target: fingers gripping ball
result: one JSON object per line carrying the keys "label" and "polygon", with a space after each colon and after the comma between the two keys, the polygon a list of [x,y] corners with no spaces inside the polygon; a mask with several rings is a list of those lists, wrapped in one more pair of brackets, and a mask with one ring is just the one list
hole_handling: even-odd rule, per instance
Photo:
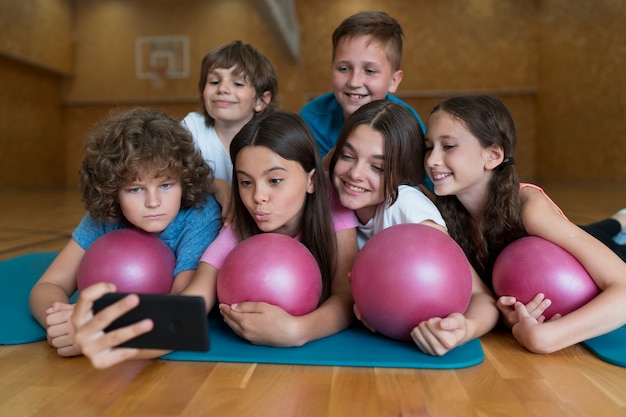
{"label": "fingers gripping ball", "polygon": [[543,313],[547,320],[557,313],[564,315],[577,309],[595,297],[600,291],[593,280],[577,259],[556,244],[536,236],[529,236],[517,240],[508,245],[499,255],[494,265],[492,277],[494,290],[497,296],[513,296],[519,301],[526,304],[538,293],[543,293],[553,304]]}
{"label": "fingers gripping ball", "polygon": [[239,243],[226,259],[219,273],[217,283],[217,293],[220,303],[230,304],[248,301],[266,302],[280,307],[291,315],[297,316],[306,314],[314,310],[318,305],[322,289],[321,275],[317,262],[309,250],[300,242],[288,236],[275,233],[263,233],[253,236]]}
{"label": "fingers gripping ball", "polygon": [[403,224],[386,228],[368,240],[356,257],[351,276],[352,289],[355,302],[365,320],[379,332],[394,339],[409,340],[411,330],[421,322],[434,317],[445,317],[454,312],[464,313],[469,304],[472,288],[471,270],[465,254],[455,241],[446,234],[432,227],[418,224]]}
{"label": "fingers gripping ball", "polygon": [[157,294],[168,294],[171,288],[176,260],[170,248],[158,237],[148,233],[134,229],[120,229],[108,233],[100,237],[87,249],[79,266],[77,277],[77,284],[79,291],[98,282],[110,282],[115,284],[118,292],[152,293]]}

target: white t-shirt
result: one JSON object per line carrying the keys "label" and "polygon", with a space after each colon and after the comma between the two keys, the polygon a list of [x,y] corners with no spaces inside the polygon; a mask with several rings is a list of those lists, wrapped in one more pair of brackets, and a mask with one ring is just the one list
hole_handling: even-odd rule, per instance
{"label": "white t-shirt", "polygon": [[446,228],[445,223],[439,211],[433,202],[417,187],[413,187],[405,185],[400,185],[398,192],[398,197],[394,204],[390,206],[381,203],[377,208],[375,215],[365,224],[359,223],[357,235],[359,251],[363,247],[369,238],[388,227],[400,224],[415,223],[420,223],[426,220],[430,220]]}
{"label": "white t-shirt", "polygon": [[197,147],[206,161],[213,170],[216,178],[222,179],[230,183],[232,179],[232,165],[228,149],[226,149],[220,140],[213,126],[207,126],[203,115],[197,112],[191,112],[183,119],[182,124],[190,132]]}

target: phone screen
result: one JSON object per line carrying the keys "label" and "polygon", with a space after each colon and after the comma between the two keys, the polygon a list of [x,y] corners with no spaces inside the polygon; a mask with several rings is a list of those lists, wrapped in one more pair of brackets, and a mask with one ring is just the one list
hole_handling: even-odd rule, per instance
{"label": "phone screen", "polygon": [[[208,331],[208,320],[203,297],[175,295],[138,294],[140,301],[138,306],[113,322],[104,331],[108,332],[135,323],[146,318],[152,319],[154,326],[150,332],[143,334],[120,345],[120,347],[198,351],[208,351],[210,347]],[[93,308],[94,314],[125,297],[128,293],[109,293],[94,302]]]}

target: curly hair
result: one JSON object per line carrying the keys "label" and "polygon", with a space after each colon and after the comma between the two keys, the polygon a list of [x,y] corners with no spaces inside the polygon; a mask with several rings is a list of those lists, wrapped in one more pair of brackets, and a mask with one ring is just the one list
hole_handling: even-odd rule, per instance
{"label": "curly hair", "polygon": [[[233,162],[233,179],[237,177],[237,156],[247,146],[264,146],[285,159],[298,162],[307,173],[315,169],[315,192],[307,194],[300,227],[301,241],[311,252],[319,265],[322,277],[322,291],[320,302],[324,301],[329,296],[336,259],[336,241],[330,213],[329,190],[329,183],[315,139],[304,121],[297,114],[276,111],[251,119],[235,136],[230,146],[230,155]],[[238,181],[233,180],[232,184],[235,219],[235,227],[241,240],[261,232],[241,200]]]}
{"label": "curly hair", "polygon": [[376,100],[362,106],[353,113],[346,121],[339,135],[336,146],[329,163],[329,172],[332,179],[335,166],[343,151],[344,144],[348,141],[350,136],[359,125],[367,125],[382,135],[384,139],[383,149],[384,155],[384,196],[388,205],[394,204],[397,198],[399,185],[418,186],[425,178],[424,161],[424,136],[420,124],[412,112],[402,105],[388,100]]}
{"label": "curly hair", "polygon": [[181,181],[182,193],[181,207],[186,208],[201,205],[210,193],[214,176],[213,172],[196,149],[190,133],[177,121],[166,114],[143,108],[136,108],[113,115],[108,119],[101,121],[87,137],[85,145],[85,154],[79,172],[79,187],[86,210],[97,220],[109,222],[124,221],[118,197],[118,193],[122,187],[146,175],[152,175],[155,179],[170,174]]}
{"label": "curly hair", "polygon": [[[464,250],[472,265],[488,286],[492,289],[491,280],[492,267],[499,253],[511,242],[527,234],[521,220],[521,205],[519,193],[520,186],[518,176],[513,165],[509,163],[503,163],[495,169],[488,186],[483,216],[477,226],[473,223],[468,212],[456,196],[437,196],[437,203],[447,225],[450,234]],[[506,159],[512,157],[516,143],[516,133],[514,121],[506,106],[497,98],[488,95],[454,97],[444,101],[435,106],[431,113],[444,112],[463,124],[473,136],[477,138],[484,149],[494,145],[502,147]]]}
{"label": "curly hair", "polygon": [[241,76],[255,88],[256,99],[260,99],[266,91],[271,94],[270,102],[260,114],[277,108],[278,80],[277,70],[269,58],[251,45],[236,40],[217,47],[208,52],[201,62],[200,77],[198,85],[200,103],[199,112],[204,115],[206,126],[214,125],[214,120],[208,113],[205,106],[203,94],[207,81],[210,72],[218,68],[230,69],[234,67],[234,73]]}

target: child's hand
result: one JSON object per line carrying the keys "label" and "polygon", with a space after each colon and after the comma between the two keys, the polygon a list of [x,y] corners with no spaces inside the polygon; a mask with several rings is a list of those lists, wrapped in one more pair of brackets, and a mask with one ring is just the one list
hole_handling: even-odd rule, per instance
{"label": "child's hand", "polygon": [[[518,302],[514,304],[515,313],[517,314],[517,322],[512,328],[513,335],[520,345],[532,352],[539,353],[550,353],[554,350],[547,347],[551,345],[550,338],[550,334],[546,329],[544,332],[543,321],[538,320],[532,315],[522,303]],[[549,321],[555,320],[561,317],[561,315],[555,315]]]}
{"label": "child's hand", "polygon": [[[518,301],[513,296],[502,296],[497,301],[497,306],[501,313],[502,313],[505,324],[509,327],[513,327],[519,320],[519,316],[515,309],[515,305]],[[525,305],[525,308],[528,313],[540,323],[541,323],[545,320],[545,316],[543,314],[547,308],[551,305],[551,300],[546,298],[544,294],[538,293],[529,303]]]}
{"label": "child's hand", "polygon": [[244,302],[237,304],[230,305],[220,303],[219,308],[224,320],[235,333],[254,344],[260,345],[280,347],[286,347],[299,346],[304,343],[299,340],[298,322],[298,318],[291,315],[279,307],[263,302]]}
{"label": "child's hand", "polygon": [[154,323],[149,319],[143,320],[131,325],[107,333],[103,332],[112,322],[134,308],[139,304],[139,297],[134,294],[129,295],[104,309],[94,316],[92,309],[94,302],[106,293],[115,292],[115,286],[107,283],[97,283],[81,291],[78,301],[75,306],[71,321],[75,329],[74,341],[80,348],[84,355],[88,357],[95,368],[102,369],[138,356],[141,350],[132,348],[116,348],[116,346],[152,329]]}
{"label": "child's hand", "polygon": [[215,178],[213,185],[213,192],[215,197],[217,201],[220,205],[222,209],[221,215],[224,227],[225,226],[231,225],[234,219],[234,213],[232,209],[231,199],[232,195],[231,190],[231,185],[227,181],[220,179]]}
{"label": "child's hand", "polygon": [[416,345],[425,353],[434,356],[441,356],[459,345],[464,339],[468,330],[467,321],[464,315],[459,313],[454,313],[445,318],[440,318],[436,317],[422,322],[411,331],[411,336]]}
{"label": "child's hand", "polygon": [[56,348],[59,355],[66,357],[80,355],[81,353],[80,349],[74,342],[74,328],[71,323],[70,320],[74,307],[73,305],[59,302],[56,302],[46,310],[47,340],[51,347]]}

